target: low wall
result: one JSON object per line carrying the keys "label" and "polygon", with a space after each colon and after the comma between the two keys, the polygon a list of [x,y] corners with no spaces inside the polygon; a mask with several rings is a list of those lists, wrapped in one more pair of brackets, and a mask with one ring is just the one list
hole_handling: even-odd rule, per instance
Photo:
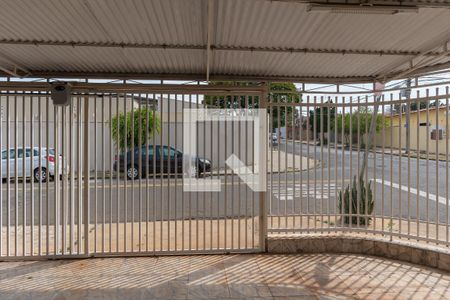
{"label": "low wall", "polygon": [[295,235],[293,236],[272,236],[268,238],[267,245],[267,252],[274,254],[313,253],[346,253],[363,254],[383,257],[427,266],[436,268],[450,272],[450,249],[444,249],[412,242],[400,241],[390,241],[386,239],[371,237],[343,236],[330,236],[322,235],[318,236],[304,235]]}

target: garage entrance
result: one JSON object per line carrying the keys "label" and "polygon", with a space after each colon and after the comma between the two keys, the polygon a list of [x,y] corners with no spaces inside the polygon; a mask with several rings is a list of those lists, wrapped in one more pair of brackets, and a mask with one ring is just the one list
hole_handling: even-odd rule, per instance
{"label": "garage entrance", "polygon": [[199,122],[197,129],[197,154],[194,173],[196,177],[221,179],[221,192],[183,192],[183,109],[202,107],[236,109],[261,107],[264,90],[262,86],[229,88],[194,85],[105,84],[72,83],[72,102],[67,106],[55,106],[51,98],[49,83],[19,83],[9,82],[0,96],[2,110],[0,148],[3,149],[1,171],[2,175],[0,217],[3,230],[0,239],[1,259],[15,258],[44,257],[180,254],[222,252],[256,252],[263,249],[261,224],[264,220],[263,208],[264,192],[254,192],[239,179],[238,175],[225,167],[225,159],[233,153],[251,166],[254,154],[251,136],[254,125],[250,122]]}

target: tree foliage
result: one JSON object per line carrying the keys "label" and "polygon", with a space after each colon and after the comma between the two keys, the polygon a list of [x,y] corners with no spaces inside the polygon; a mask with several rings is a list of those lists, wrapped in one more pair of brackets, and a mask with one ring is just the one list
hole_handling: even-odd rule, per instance
{"label": "tree foliage", "polygon": [[[336,122],[332,122],[331,126],[334,130],[337,122],[337,130],[339,135],[343,132],[346,144],[351,145],[350,136],[357,137],[359,132],[359,140],[362,141],[367,129],[367,134],[370,130],[373,114],[371,110],[366,108],[361,108],[354,112],[343,114],[338,114],[336,118]],[[388,127],[389,121],[385,118],[383,125],[383,118],[381,114],[377,114],[376,119],[376,132],[380,132],[384,128]]]}
{"label": "tree foliage", "polygon": [[151,139],[155,131],[158,133],[160,132],[160,118],[158,114],[150,108],[144,107],[125,113],[121,113],[113,118],[110,123],[112,138],[116,146],[122,153],[134,147],[138,147],[146,144],[147,140]]}
{"label": "tree foliage", "polygon": [[[229,96],[205,96],[204,101],[205,107],[226,108],[230,109],[243,108],[260,108],[259,104],[260,100],[258,96]],[[280,82],[270,83],[269,100],[278,103],[301,103],[301,96],[292,82],[282,83]],[[298,115],[297,110],[293,107],[283,107],[279,108],[274,105],[270,110],[272,117],[272,127],[273,129],[286,126],[286,125],[291,126]],[[251,82],[219,81],[213,81],[208,84],[215,86],[251,86],[255,86],[255,83]]]}
{"label": "tree foliage", "polygon": [[[335,123],[336,113],[336,107],[330,107],[322,106],[324,107],[319,107],[309,112],[309,124],[312,131],[314,130],[314,124],[316,127],[316,134],[324,133],[328,132],[329,123],[330,121],[330,128],[334,128],[331,125]],[[333,102],[332,100],[325,102],[332,104]]]}

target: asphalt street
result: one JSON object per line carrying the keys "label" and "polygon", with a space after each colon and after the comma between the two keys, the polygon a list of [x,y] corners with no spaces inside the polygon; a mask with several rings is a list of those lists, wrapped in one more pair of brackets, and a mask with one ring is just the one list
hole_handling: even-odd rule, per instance
{"label": "asphalt street", "polygon": [[[122,179],[104,179],[90,180],[89,199],[89,212],[90,222],[102,223],[130,221],[189,219],[213,219],[227,217],[251,217],[259,214],[259,194],[249,189],[236,175],[220,176],[222,184],[220,192],[183,192],[182,178],[169,178],[153,177],[132,181],[126,181]],[[321,161],[316,167],[312,167],[309,171],[274,173],[268,175],[267,207],[271,215],[305,214],[304,215],[332,214],[336,213],[338,192],[350,183],[350,179],[357,174],[363,160],[363,152],[354,151],[325,146],[321,147],[297,143],[282,144],[277,147],[289,154],[295,153]],[[425,220],[446,222],[447,207],[446,162],[412,158],[402,157],[386,154],[370,153],[366,177],[371,183],[375,204],[375,214],[397,217]],[[44,183],[18,182],[2,183],[1,204],[2,225],[23,224],[23,219],[27,220],[26,224],[54,224],[56,214],[60,221],[77,223],[83,217],[84,203],[79,201],[81,183],[76,180],[72,183],[64,181]],[[285,159],[285,157],[275,157],[271,159]]]}

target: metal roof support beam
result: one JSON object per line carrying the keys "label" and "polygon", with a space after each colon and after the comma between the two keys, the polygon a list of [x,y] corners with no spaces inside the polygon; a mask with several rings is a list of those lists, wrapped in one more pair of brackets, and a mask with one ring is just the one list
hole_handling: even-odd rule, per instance
{"label": "metal roof support beam", "polygon": [[210,68],[211,54],[212,56],[211,49],[211,45],[213,30],[213,4],[214,6],[213,0],[208,0],[207,5],[207,37],[206,58],[206,81],[209,82]]}
{"label": "metal roof support beam", "polygon": [[[182,50],[206,50],[209,48],[213,51],[230,51],[253,52],[289,53],[316,54],[329,54],[352,55],[394,56],[415,56],[423,54],[425,56],[437,56],[441,54],[440,52],[431,52],[424,54],[417,51],[374,50],[354,49],[325,49],[303,48],[282,48],[260,47],[230,46],[216,46],[211,42],[210,46],[198,45],[171,45],[167,44],[123,43],[107,42],[109,43],[93,42],[56,41],[15,40],[10,40],[0,39],[0,45],[17,45],[40,46],[56,46],[79,47],[118,48],[145,49],[159,49]],[[212,42],[212,31],[211,34],[211,40]]]}
{"label": "metal roof support beam", "polygon": [[375,6],[379,5],[390,6],[415,6],[419,8],[450,8],[450,2],[446,2],[444,1],[440,2],[436,1],[431,1],[409,0],[410,1],[396,0],[387,1],[383,0],[373,0],[369,1],[365,0],[356,0],[342,1],[316,0],[265,0],[263,1],[278,2],[284,2],[293,3],[308,4],[312,3],[333,5],[334,4],[340,5],[345,4],[350,5]]}
{"label": "metal roof support beam", "polygon": [[[205,74],[186,74],[180,73],[176,74],[156,73],[128,73],[96,72],[60,72],[38,71],[33,71],[33,76],[37,78],[85,78],[108,79],[153,80],[180,80],[193,81],[202,80]],[[373,82],[374,77],[364,76],[344,77],[292,76],[269,76],[247,75],[230,75],[210,74],[210,80],[227,81],[253,81],[292,82],[319,83],[327,83],[331,84],[340,83],[366,83]]]}
{"label": "metal roof support beam", "polygon": [[[389,67],[389,71],[376,77],[378,80],[384,82],[399,79],[411,74],[415,71],[421,68],[431,64],[435,61],[441,59],[450,55],[450,51],[448,49],[448,45],[449,41],[448,40],[444,42],[441,41],[437,46],[435,45],[428,50],[422,52],[414,57],[393,66]],[[392,71],[400,67],[409,62],[411,67],[403,71],[393,74],[392,75]],[[431,57],[427,57],[429,53],[438,53]],[[443,47],[443,51],[437,52],[436,49],[438,49]],[[419,62],[415,63],[413,62],[419,60]]]}
{"label": "metal roof support beam", "polygon": [[[31,72],[25,68],[19,65],[13,60],[7,56],[1,53],[0,54],[0,60],[5,62],[13,67],[12,70],[4,67],[0,66],[0,71],[2,71],[12,76],[17,77],[22,77],[26,76],[31,75]],[[19,70],[25,73],[23,74],[19,74],[18,70]]]}

